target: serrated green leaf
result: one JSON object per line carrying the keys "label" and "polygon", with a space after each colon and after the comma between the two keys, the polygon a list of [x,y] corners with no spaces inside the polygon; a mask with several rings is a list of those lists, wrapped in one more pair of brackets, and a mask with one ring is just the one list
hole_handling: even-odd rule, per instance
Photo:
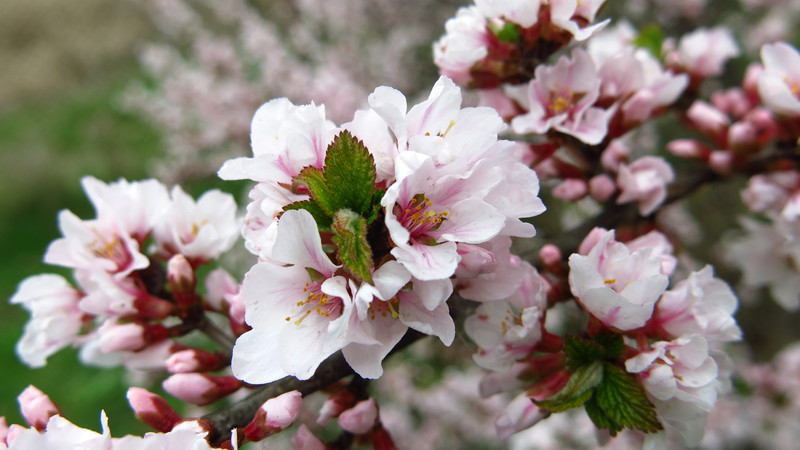
{"label": "serrated green leaf", "polygon": [[332,221],[332,217],[323,210],[316,201],[312,199],[313,200],[305,200],[292,203],[283,207],[283,211],[304,209],[310,213],[315,220],[320,231],[329,231]]}
{"label": "serrated green leaf", "polygon": [[643,386],[633,375],[628,373],[623,369],[607,362],[603,366],[603,380],[596,388],[594,398],[598,406],[610,421],[625,427],[642,431],[648,433],[660,431],[663,427],[659,421],[654,406],[646,396]]}
{"label": "serrated green leaf", "polygon": [[373,283],[371,276],[372,269],[374,268],[371,248],[367,240],[367,228],[366,219],[357,213],[348,209],[343,209],[336,212],[331,228],[334,233],[332,240],[338,247],[338,256],[345,269],[358,280]]}
{"label": "serrated green leaf", "polygon": [[594,388],[602,381],[603,375],[603,365],[598,361],[582,366],[574,371],[567,383],[559,392],[544,400],[540,401],[533,400],[540,408],[548,410],[554,413],[559,413],[580,406],[592,396]]}
{"label": "serrated green leaf", "polygon": [[376,170],[373,157],[361,141],[350,134],[347,130],[343,130],[328,147],[325,160],[324,179],[331,196],[332,203],[328,204],[319,203],[327,210],[329,207],[335,211],[342,209],[348,209],[362,216],[367,217],[371,215],[373,207],[373,195],[375,191],[375,184]]}
{"label": "serrated green leaf", "polygon": [[663,31],[659,24],[652,24],[642,28],[640,31],[638,36],[633,40],[633,44],[636,46],[647,50],[658,59],[661,59],[661,55],[664,38]]}
{"label": "serrated green leaf", "polygon": [[615,436],[623,427],[609,418],[597,403],[596,394],[589,399],[583,405],[589,417],[598,429],[608,429],[611,436]]}
{"label": "serrated green leaf", "polygon": [[380,203],[382,199],[386,192],[384,189],[378,189],[374,191],[371,202],[372,206],[370,214],[367,217],[367,224],[370,224],[376,220],[380,213],[381,207]]}
{"label": "serrated green leaf", "polygon": [[571,371],[575,371],[579,368],[590,363],[603,359],[605,355],[605,349],[599,343],[572,335],[567,335],[565,338],[565,344],[564,348],[568,359],[568,367]]}
{"label": "serrated green leaf", "polygon": [[307,187],[312,200],[316,201],[317,205],[325,212],[325,214],[332,217],[338,209],[337,194],[329,185],[327,181],[323,170],[312,166],[307,166],[293,179],[293,187],[299,185],[303,185]]}

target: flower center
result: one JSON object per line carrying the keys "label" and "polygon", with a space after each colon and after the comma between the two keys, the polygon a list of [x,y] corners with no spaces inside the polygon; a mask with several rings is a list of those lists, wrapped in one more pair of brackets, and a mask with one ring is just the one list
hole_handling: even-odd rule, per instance
{"label": "flower center", "polygon": [[371,320],[375,320],[376,316],[387,317],[390,315],[394,320],[399,318],[398,306],[399,300],[395,297],[387,301],[385,301],[374,299],[370,305],[368,312]]}
{"label": "flower center", "polygon": [[131,255],[119,236],[115,235],[111,241],[106,240],[97,232],[95,232],[97,239],[89,243],[88,248],[95,256],[109,260],[116,264],[117,270],[121,270],[128,266],[132,261]]}
{"label": "flower center", "polygon": [[[308,317],[314,313],[321,317],[326,318],[333,316],[336,318],[341,314],[342,300],[337,297],[331,297],[320,290],[320,285],[307,282],[303,288],[303,292],[307,294],[305,299],[300,300],[295,304],[299,309],[295,316],[294,324],[298,326]],[[288,316],[284,319],[288,322],[292,321],[292,316]]]}
{"label": "flower center", "polygon": [[414,238],[424,234],[429,231],[437,229],[441,224],[448,217],[449,213],[445,211],[438,212],[433,209],[431,200],[423,194],[417,194],[401,211],[395,210],[395,214],[399,216],[399,220]]}

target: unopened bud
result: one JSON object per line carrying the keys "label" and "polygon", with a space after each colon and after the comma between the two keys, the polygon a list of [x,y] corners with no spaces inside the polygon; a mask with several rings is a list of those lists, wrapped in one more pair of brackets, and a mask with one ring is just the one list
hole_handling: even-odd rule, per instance
{"label": "unopened bud", "polygon": [[317,423],[320,425],[325,425],[331,418],[340,416],[339,415],[344,411],[354,405],[355,399],[352,393],[346,389],[342,389],[331,395],[324,403],[320,410],[320,414]]}
{"label": "unopened bud", "polygon": [[563,255],[560,249],[556,246],[552,244],[546,244],[540,249],[539,253],[539,257],[542,262],[544,266],[550,268],[561,264]]}
{"label": "unopened bud", "polygon": [[325,450],[325,444],[315,436],[311,432],[304,423],[298,429],[296,434],[292,437],[291,441],[292,445],[295,450]]}
{"label": "unopened bud", "polygon": [[726,130],[730,122],[728,117],[720,111],[705,101],[697,100],[692,105],[687,112],[687,117],[698,130],[702,133],[710,136],[716,139]]}
{"label": "unopened bud", "polygon": [[745,152],[752,149],[754,150],[758,143],[758,135],[757,131],[753,125],[747,122],[736,122],[728,129],[728,141],[730,149],[740,152]]}
{"label": "unopened bud", "polygon": [[720,173],[726,174],[730,172],[731,167],[733,160],[733,156],[732,152],[723,150],[720,150],[712,152],[709,158],[709,166],[714,170]]}
{"label": "unopened bud", "polygon": [[170,355],[166,362],[166,370],[174,374],[178,373],[201,372],[213,371],[219,368],[220,364],[220,358],[216,355],[205,350],[195,348],[191,348],[178,351]]}
{"label": "unopened bud", "polygon": [[366,433],[372,429],[376,424],[378,419],[378,409],[377,404],[373,398],[359,402],[352,408],[341,413],[338,419],[339,424],[341,428],[356,435]]}
{"label": "unopened bud", "polygon": [[183,420],[173,408],[161,397],[142,388],[136,387],[130,387],[127,393],[127,399],[137,418],[147,425],[160,432],[166,433],[172,430],[174,426]]}
{"label": "unopened bud", "polygon": [[667,144],[667,150],[678,157],[687,158],[702,158],[705,153],[707,152],[703,145],[697,141],[692,139],[678,139],[672,141]]}
{"label": "unopened bud", "polygon": [[119,324],[111,320],[106,320],[98,330],[100,347],[103,352],[108,353],[119,351],[137,351],[142,349],[149,344],[162,341],[167,337],[168,333],[165,327],[160,324],[147,324],[135,323]]}
{"label": "unopened bud", "polygon": [[170,302],[143,292],[142,294],[134,300],[134,307],[136,308],[139,317],[146,320],[155,319],[162,319],[167,317],[173,313],[174,304]]}
{"label": "unopened bud", "polygon": [[397,447],[394,442],[391,436],[386,429],[379,425],[372,434],[372,442],[374,450],[397,450]]}
{"label": "unopened bud", "polygon": [[626,146],[619,140],[616,139],[611,142],[601,154],[601,163],[604,169],[611,172],[616,172],[620,164],[627,162],[630,153]]}
{"label": "unopened bud", "polygon": [[197,296],[195,291],[196,285],[196,279],[194,270],[189,262],[183,254],[178,254],[169,259],[167,266],[167,274],[169,283],[173,297],[180,307],[187,308],[195,304],[197,300]]}
{"label": "unopened bud", "polygon": [[61,414],[59,407],[44,393],[32,385],[29,385],[17,398],[20,405],[21,414],[30,426],[35,428],[40,432],[45,430],[47,423],[52,416]]}
{"label": "unopened bud", "polygon": [[213,376],[205,374],[191,373],[179,373],[168,377],[162,384],[163,388],[170,394],[184,401],[201,406],[209,404],[226,396],[236,391],[242,386],[242,382],[234,377],[230,376]]}
{"label": "unopened bud", "polygon": [[588,191],[587,183],[583,179],[575,178],[568,178],[562,182],[552,190],[552,195],[566,201],[577,201],[584,197]]}
{"label": "unopened bud", "polygon": [[267,400],[258,410],[254,418],[244,429],[244,433],[247,439],[254,442],[259,441],[288,427],[294,422],[302,406],[303,401],[301,392],[295,390],[283,394],[277,397]]}
{"label": "unopened bud", "polygon": [[594,177],[589,180],[589,193],[593,198],[599,202],[605,202],[612,196],[617,189],[615,181],[611,177],[606,174],[601,174]]}

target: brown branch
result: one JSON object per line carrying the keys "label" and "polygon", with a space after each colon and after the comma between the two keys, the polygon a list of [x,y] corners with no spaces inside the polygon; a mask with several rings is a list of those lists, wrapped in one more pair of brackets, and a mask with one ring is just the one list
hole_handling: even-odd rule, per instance
{"label": "brown branch", "polygon": [[[230,438],[231,429],[245,427],[253,418],[257,410],[269,399],[290,391],[297,390],[305,396],[326,388],[335,382],[354,373],[341,352],[337,352],[324,361],[309,380],[299,380],[293,377],[287,377],[261,387],[246,398],[221,410],[206,415],[201,418],[211,421],[213,428],[210,434],[209,439],[212,444],[218,444]],[[390,357],[426,335],[410,329],[391,352]]]}

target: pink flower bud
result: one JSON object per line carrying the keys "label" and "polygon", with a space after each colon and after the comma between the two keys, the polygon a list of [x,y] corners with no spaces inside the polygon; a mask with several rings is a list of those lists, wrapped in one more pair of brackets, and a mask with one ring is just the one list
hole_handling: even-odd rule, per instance
{"label": "pink flower bud", "polygon": [[546,267],[550,267],[555,266],[561,263],[563,255],[559,248],[552,244],[546,244],[540,249],[539,253],[539,257],[542,262]]}
{"label": "pink flower bud", "polygon": [[588,191],[588,187],[586,181],[576,178],[568,178],[561,183],[552,190],[552,194],[556,197],[568,201],[577,201],[584,197]]}
{"label": "pink flower bud", "polygon": [[680,139],[671,141],[667,145],[667,150],[678,157],[687,158],[702,158],[707,151],[703,145],[697,141],[692,139]]}
{"label": "pink flower bud", "polygon": [[710,136],[715,139],[725,132],[730,122],[728,117],[720,111],[705,101],[697,100],[692,105],[687,112],[687,117],[698,130],[702,133]]}
{"label": "pink flower bud", "polygon": [[730,171],[733,159],[733,153],[729,151],[721,150],[711,152],[709,159],[709,166],[716,171],[722,173],[729,173]]}
{"label": "pink flower bud", "polygon": [[758,136],[757,131],[753,125],[747,122],[736,122],[728,129],[728,141],[730,149],[737,151],[747,151],[755,148],[758,144]]}
{"label": "pink flower bud", "polygon": [[106,320],[98,330],[100,347],[103,352],[108,353],[119,351],[137,351],[143,349],[146,345],[164,340],[168,334],[166,328],[160,324],[145,324],[137,323],[119,324],[111,320]]}
{"label": "pink flower bud", "polygon": [[742,85],[745,91],[750,95],[756,98],[759,96],[758,91],[758,79],[760,75],[764,69],[762,65],[758,63],[751,63],[747,68]]}
{"label": "pink flower bud", "polygon": [[597,227],[592,230],[582,242],[579,247],[578,253],[582,255],[587,255],[592,248],[604,237],[608,230],[601,228]]}
{"label": "pink flower bud", "polygon": [[138,323],[119,324],[112,320],[106,320],[98,330],[100,347],[103,352],[108,353],[119,351],[136,351],[142,349],[145,345],[145,327]]}
{"label": "pink flower bud", "polygon": [[338,420],[341,428],[356,435],[360,434],[364,434],[371,430],[376,425],[378,418],[378,409],[377,404],[373,398],[359,402],[352,408],[341,413]]}
{"label": "pink flower bud", "polygon": [[166,370],[171,373],[207,372],[215,370],[220,367],[220,358],[214,354],[205,350],[195,348],[191,348],[178,351],[170,355],[166,362]]}
{"label": "pink flower bud", "polygon": [[49,420],[52,416],[61,414],[59,407],[45,394],[32,385],[29,385],[17,398],[20,405],[21,414],[29,425],[40,431],[44,431]]}
{"label": "pink flower bud", "polygon": [[127,399],[137,418],[144,423],[158,431],[165,433],[171,431],[175,425],[183,420],[179,414],[161,397],[142,388],[136,387],[130,387],[127,393]]}
{"label": "pink flower bud", "polygon": [[611,177],[606,174],[601,174],[594,177],[589,180],[589,192],[592,198],[593,198],[599,202],[606,202],[617,190],[615,181]]}
{"label": "pink flower bud", "polygon": [[162,385],[165,390],[172,395],[184,401],[201,406],[209,404],[236,391],[242,386],[242,382],[234,377],[230,376],[213,376],[205,374],[191,373],[179,373],[171,376],[165,380]]}
{"label": "pink flower bud", "polygon": [[177,254],[170,258],[167,265],[167,274],[169,283],[173,297],[180,306],[184,308],[190,307],[198,300],[195,292],[196,280],[194,270],[189,262],[183,254]]}
{"label": "pink flower bud", "polygon": [[294,422],[302,406],[303,401],[301,392],[295,390],[283,394],[277,397],[267,400],[256,413],[254,419],[244,428],[244,432],[247,439],[254,442],[259,441],[288,427]]}
{"label": "pink flower bud", "polygon": [[324,403],[320,411],[319,417],[317,421],[318,425],[324,425],[328,422],[330,418],[337,417],[344,411],[354,405],[355,399],[352,393],[347,390],[339,390],[330,396]]}
{"label": "pink flower bud", "polygon": [[325,444],[310,432],[304,423],[298,429],[297,433],[292,437],[291,442],[295,450],[325,450]]}

